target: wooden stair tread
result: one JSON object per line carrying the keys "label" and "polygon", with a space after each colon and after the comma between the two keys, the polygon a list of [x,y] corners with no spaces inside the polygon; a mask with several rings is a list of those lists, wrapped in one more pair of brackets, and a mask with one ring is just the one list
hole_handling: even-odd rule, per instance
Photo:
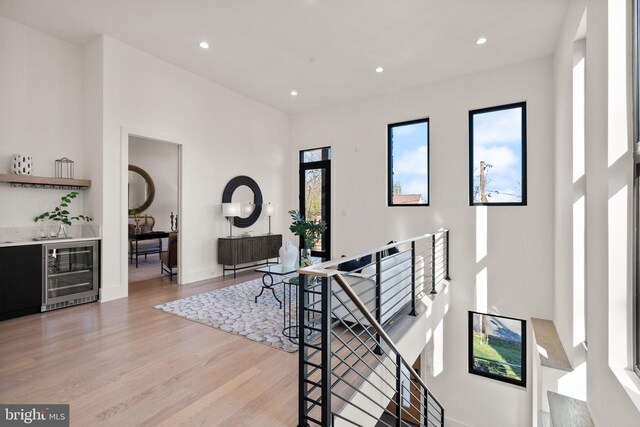
{"label": "wooden stair tread", "polygon": [[584,401],[568,397],[548,390],[547,394],[549,403],[551,419],[553,427],[595,427],[587,403]]}
{"label": "wooden stair tread", "polygon": [[561,342],[553,321],[544,319],[535,318],[531,318],[533,328],[537,344],[542,366],[549,367],[569,372],[573,370]]}

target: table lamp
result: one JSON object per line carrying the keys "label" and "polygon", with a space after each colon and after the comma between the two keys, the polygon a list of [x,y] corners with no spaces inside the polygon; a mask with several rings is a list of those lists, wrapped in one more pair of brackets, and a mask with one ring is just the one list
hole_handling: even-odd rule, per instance
{"label": "table lamp", "polygon": [[241,203],[222,203],[222,214],[229,220],[230,228],[230,233],[229,237],[232,237],[232,233],[233,217],[240,216],[241,210]]}
{"label": "table lamp", "polygon": [[245,204],[242,208],[244,217],[245,216],[248,216],[252,214],[255,208],[255,204],[251,202],[247,203],[249,204]]}
{"label": "table lamp", "polygon": [[268,203],[263,205],[263,209],[265,213],[268,217],[269,225],[269,230],[268,235],[271,235],[271,217],[275,212],[275,205],[271,204],[272,203]]}

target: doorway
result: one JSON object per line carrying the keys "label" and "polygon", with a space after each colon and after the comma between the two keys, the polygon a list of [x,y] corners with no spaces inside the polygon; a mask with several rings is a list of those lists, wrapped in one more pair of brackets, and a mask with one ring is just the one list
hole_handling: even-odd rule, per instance
{"label": "doorway", "polygon": [[152,280],[176,284],[179,265],[178,258],[179,250],[178,239],[180,215],[180,145],[169,142],[133,135],[128,135],[128,166],[126,187],[127,213],[126,223],[127,231],[127,274],[129,286]]}
{"label": "doorway", "polygon": [[300,211],[306,220],[322,220],[326,222],[327,227],[325,232],[312,249],[311,256],[330,259],[331,251],[331,147],[326,147],[300,151],[300,183],[299,187]]}

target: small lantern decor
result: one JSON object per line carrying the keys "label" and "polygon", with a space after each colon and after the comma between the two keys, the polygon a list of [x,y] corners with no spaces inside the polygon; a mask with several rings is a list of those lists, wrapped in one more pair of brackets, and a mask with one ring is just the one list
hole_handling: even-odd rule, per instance
{"label": "small lantern decor", "polygon": [[20,154],[14,154],[12,158],[12,173],[19,175],[31,175],[33,166],[33,159],[31,156],[27,156]]}
{"label": "small lantern decor", "polygon": [[74,179],[74,161],[68,158],[64,157],[63,158],[55,160],[55,178],[63,178]]}

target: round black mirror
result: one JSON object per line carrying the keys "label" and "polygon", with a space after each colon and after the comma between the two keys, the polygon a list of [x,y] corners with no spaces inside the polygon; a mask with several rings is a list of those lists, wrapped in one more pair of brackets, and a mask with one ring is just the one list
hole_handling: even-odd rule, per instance
{"label": "round black mirror", "polygon": [[[234,226],[241,228],[247,228],[255,224],[260,216],[262,209],[263,200],[261,191],[257,183],[251,178],[247,176],[237,176],[229,181],[223,192],[222,203],[228,203],[237,202],[242,204],[241,211],[244,212],[247,205],[252,202],[254,207],[251,213],[241,213],[242,216],[234,217]],[[236,190],[238,190],[238,194],[235,196]],[[251,199],[251,193],[253,197]]]}

